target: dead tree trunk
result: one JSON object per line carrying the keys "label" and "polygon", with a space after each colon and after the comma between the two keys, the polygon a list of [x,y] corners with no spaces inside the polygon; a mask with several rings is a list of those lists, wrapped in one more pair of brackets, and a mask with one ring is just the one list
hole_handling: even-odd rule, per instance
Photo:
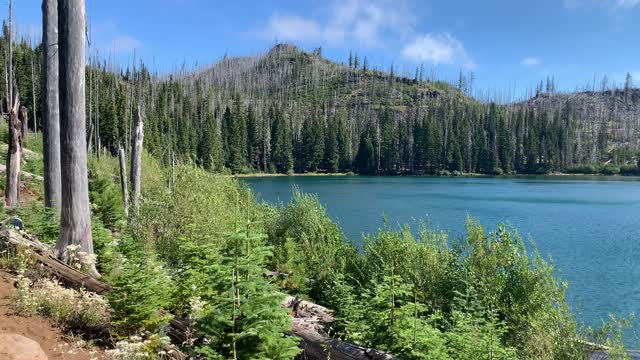
{"label": "dead tree trunk", "polygon": [[20,167],[21,161],[22,144],[21,133],[21,124],[17,113],[19,105],[18,95],[17,93],[9,113],[8,140],[8,149],[6,161],[6,175],[5,198],[5,209],[12,209],[18,204],[19,198]]}
{"label": "dead tree trunk", "polygon": [[33,129],[34,133],[37,133],[37,127],[36,104],[35,83],[35,62],[34,60],[35,52],[32,52],[31,61],[31,72],[32,94],[32,104],[33,106],[32,111],[33,125]]}
{"label": "dead tree trunk", "polygon": [[13,84],[14,86],[13,77],[13,48],[12,44],[13,38],[12,34],[13,30],[12,25],[12,0],[9,0],[8,8],[9,10],[9,17],[8,40],[9,51],[8,66],[8,109],[9,113],[14,104],[12,102],[14,98],[13,95]]}
{"label": "dead tree trunk", "polygon": [[60,143],[59,84],[58,80],[59,74],[58,41],[58,0],[43,0],[43,61],[42,72],[43,131],[44,190],[45,206],[54,209],[59,215],[61,203],[61,181],[60,158]]}
{"label": "dead tree trunk", "polygon": [[60,79],[59,77],[61,152],[61,193],[62,197],[60,236],[56,245],[56,253],[65,262],[69,260],[68,245],[79,245],[83,256],[83,261],[92,276],[99,276],[93,261],[89,261],[90,256],[94,254],[92,238],[88,184],[86,140],[85,85],[85,0],[59,0],[58,5]]}
{"label": "dead tree trunk", "polygon": [[127,218],[129,214],[129,197],[127,185],[126,166],[126,162],[125,151],[121,146],[119,149],[119,154],[120,176],[122,193],[123,197],[124,211]]}
{"label": "dead tree trunk", "polygon": [[25,106],[21,106],[20,109],[19,115],[20,125],[20,129],[23,141],[24,140],[26,140],[28,135],[28,120],[27,109]]}
{"label": "dead tree trunk", "polygon": [[136,114],[136,126],[132,141],[130,174],[131,188],[132,204],[137,215],[139,208],[139,202],[141,190],[141,170],[143,138],[143,124],[140,106],[139,105]]}

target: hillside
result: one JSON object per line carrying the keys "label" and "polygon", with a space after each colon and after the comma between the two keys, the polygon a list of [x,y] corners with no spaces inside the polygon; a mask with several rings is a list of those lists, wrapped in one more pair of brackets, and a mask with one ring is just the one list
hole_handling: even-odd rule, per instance
{"label": "hillside", "polygon": [[[523,103],[515,104],[516,107],[523,106],[531,108],[545,109],[550,112],[558,113],[564,111],[569,111],[580,127],[583,133],[599,134],[609,157],[602,159],[617,161],[613,157],[614,150],[629,148],[636,152],[640,147],[639,125],[640,119],[640,89],[613,89],[604,91],[588,91],[568,93],[543,93]],[[595,156],[593,162],[597,161]]]}
{"label": "hillside", "polygon": [[[235,172],[263,171],[267,172],[350,171],[369,174],[432,174],[452,172],[474,172],[479,173],[575,171],[582,165],[589,165],[599,172],[602,164],[614,164],[633,173],[638,147],[637,136],[638,96],[636,90],[567,94],[543,93],[527,102],[508,105],[482,103],[467,96],[459,89],[445,82],[412,79],[395,76],[392,67],[389,72],[335,63],[323,58],[318,51],[308,53],[290,45],[280,44],[261,56],[226,58],[215,64],[190,73],[183,73],[170,80],[172,88],[158,94],[158,98],[171,99],[170,109],[182,109],[181,118],[210,134],[201,137],[176,133],[189,130],[165,117],[162,127],[168,130],[164,135],[190,141],[189,147],[176,140],[151,151],[168,154],[166,145],[217,172],[225,168]],[[207,120],[202,118],[202,111],[210,113]]]}
{"label": "hillside", "polygon": [[[397,76],[391,66],[388,72],[370,68],[364,58],[360,63],[340,64],[322,57],[321,50],[306,52],[292,45],[279,44],[263,54],[239,57],[226,57],[214,64],[159,77],[142,62],[134,68],[118,69],[92,57],[87,77],[89,140],[94,150],[103,149],[114,155],[120,145],[127,151],[136,107],[141,104],[145,123],[145,148],[166,165],[175,160],[195,163],[210,171],[239,173],[262,172],[351,172],[380,175],[390,174],[517,173],[577,172],[637,173],[639,90],[614,89],[600,92],[561,93],[541,93],[528,101],[505,105],[478,101],[466,95],[467,79],[461,78],[459,88],[442,81],[426,80],[419,68],[414,79]],[[31,73],[26,65],[18,65],[17,80],[21,93],[31,95]],[[42,55],[26,46],[16,48],[16,59],[28,59]],[[30,127],[41,127],[40,101],[35,101],[37,124]]]}

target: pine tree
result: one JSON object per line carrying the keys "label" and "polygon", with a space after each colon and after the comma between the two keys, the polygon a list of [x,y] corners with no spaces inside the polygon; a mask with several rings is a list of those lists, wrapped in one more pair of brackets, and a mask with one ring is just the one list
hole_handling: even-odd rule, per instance
{"label": "pine tree", "polygon": [[325,134],[325,146],[324,144],[325,153],[324,157],[325,161],[325,166],[327,170],[332,173],[335,173],[339,171],[340,163],[340,157],[337,130],[338,132],[338,121],[336,117],[337,116],[333,116]]}
{"label": "pine tree", "polygon": [[359,146],[358,151],[356,158],[356,167],[359,173],[364,174],[373,174],[376,170],[375,149],[373,144],[371,130],[361,133]]}
{"label": "pine tree", "polygon": [[253,169],[259,168],[259,164],[260,156],[259,151],[261,147],[260,142],[258,136],[258,124],[255,112],[252,105],[249,105],[247,112],[247,119],[246,124],[247,132],[247,157],[249,166]]}
{"label": "pine tree", "polygon": [[[246,226],[226,235],[228,239],[226,246],[222,250],[221,265],[209,264],[210,273],[200,297],[205,304],[204,315],[197,320],[198,331],[212,341],[208,344],[200,347],[199,351],[206,356],[239,359],[291,359],[299,353],[298,340],[284,334],[291,329],[291,319],[287,310],[280,306],[284,296],[264,277],[267,259],[272,256],[270,247],[264,245],[264,235],[252,233],[252,223],[247,221]],[[203,251],[216,251],[209,248]]]}

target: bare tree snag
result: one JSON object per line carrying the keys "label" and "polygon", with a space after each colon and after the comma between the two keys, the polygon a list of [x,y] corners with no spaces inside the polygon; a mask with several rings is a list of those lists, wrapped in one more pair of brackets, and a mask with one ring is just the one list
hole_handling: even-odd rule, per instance
{"label": "bare tree snag", "polygon": [[6,162],[6,175],[5,198],[5,209],[12,209],[18,204],[19,198],[19,191],[21,155],[22,149],[21,127],[21,123],[18,117],[17,110],[19,106],[18,94],[17,93],[9,113],[8,140],[9,141]]}
{"label": "bare tree snag", "polygon": [[44,174],[44,188],[45,206],[54,209],[59,215],[61,203],[61,181],[60,158],[60,124],[59,101],[59,80],[58,27],[58,0],[43,0],[43,59],[42,74],[43,128],[43,152]]}
{"label": "bare tree snag", "polygon": [[13,101],[13,87],[14,83],[13,72],[13,38],[12,34],[13,30],[12,25],[12,0],[9,0],[8,5],[9,17],[8,40],[9,51],[8,66],[8,94],[7,101],[8,109],[9,113],[14,104],[10,103]]}
{"label": "bare tree snag", "polygon": [[59,53],[60,76],[59,80],[60,112],[61,194],[61,216],[60,237],[56,245],[57,256],[67,263],[69,257],[68,246],[79,244],[83,259],[90,275],[99,277],[94,261],[88,261],[94,253],[92,239],[91,216],[88,185],[86,138],[85,75],[85,0],[61,0],[58,3]]}
{"label": "bare tree snag", "polygon": [[132,204],[137,215],[139,208],[139,202],[141,190],[141,170],[143,139],[143,126],[142,115],[140,106],[138,106],[136,113],[136,125],[132,140],[130,173],[131,188]]}
{"label": "bare tree snag", "polygon": [[35,52],[33,52],[31,58],[31,72],[32,94],[32,107],[33,129],[34,133],[37,133],[37,128],[36,103],[35,82],[35,63],[34,59],[35,55]]}
{"label": "bare tree snag", "polygon": [[129,197],[127,185],[126,166],[126,162],[125,151],[121,146],[118,153],[119,155],[120,174],[121,186],[123,199],[124,209],[125,214],[128,218],[129,212]]}
{"label": "bare tree snag", "polygon": [[24,140],[26,140],[28,135],[28,116],[27,109],[25,106],[21,106],[19,110],[19,114],[18,117],[20,121],[20,129],[23,141]]}

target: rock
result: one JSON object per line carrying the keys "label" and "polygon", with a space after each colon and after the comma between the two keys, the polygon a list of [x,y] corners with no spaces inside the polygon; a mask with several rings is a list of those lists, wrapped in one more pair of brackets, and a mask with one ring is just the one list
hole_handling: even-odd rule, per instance
{"label": "rock", "polygon": [[48,358],[38,343],[24,336],[16,334],[0,334],[0,359],[5,360],[48,360]]}
{"label": "rock", "polygon": [[19,230],[22,230],[24,227],[23,221],[18,217],[12,217],[9,222],[10,224]]}

